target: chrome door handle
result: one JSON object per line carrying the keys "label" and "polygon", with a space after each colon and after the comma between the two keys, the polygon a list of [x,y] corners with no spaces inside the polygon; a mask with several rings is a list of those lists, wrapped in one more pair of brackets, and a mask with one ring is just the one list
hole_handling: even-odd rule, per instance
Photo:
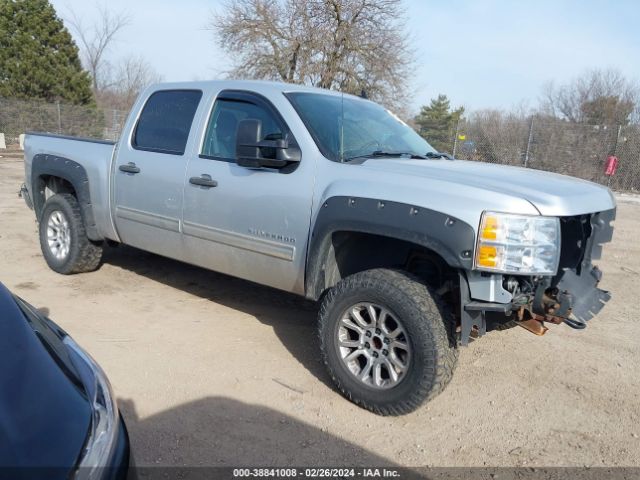
{"label": "chrome door handle", "polygon": [[135,174],[140,173],[140,168],[136,166],[136,164],[132,162],[127,163],[129,164],[124,164],[119,166],[119,170],[123,172]]}
{"label": "chrome door handle", "polygon": [[188,182],[194,185],[208,188],[215,187],[218,185],[217,181],[211,179],[211,175],[203,174],[199,177],[191,177]]}

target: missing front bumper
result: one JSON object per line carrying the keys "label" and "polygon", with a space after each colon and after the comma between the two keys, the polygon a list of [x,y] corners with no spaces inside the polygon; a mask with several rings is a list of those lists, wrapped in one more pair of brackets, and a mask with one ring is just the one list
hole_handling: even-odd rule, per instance
{"label": "missing front bumper", "polygon": [[575,270],[567,270],[553,280],[547,279],[539,282],[536,287],[535,294],[527,304],[508,303],[504,304],[474,301],[470,298],[468,285],[463,274],[460,275],[461,298],[460,325],[460,342],[463,346],[468,344],[471,338],[483,336],[488,330],[487,324],[499,316],[504,323],[512,321],[540,337],[549,330],[544,323],[564,324],[576,329],[584,329],[588,321],[598,314],[611,298],[610,292],[597,288],[602,274],[597,267],[589,265],[589,269],[582,269],[582,274],[578,274]]}
{"label": "missing front bumper", "polygon": [[[552,277],[524,277],[512,276],[507,279],[500,277],[501,287],[512,296],[509,303],[499,303],[499,296],[478,296],[477,285],[475,295],[471,296],[470,284],[473,279],[464,272],[459,272],[460,284],[460,344],[467,345],[472,337],[480,337],[488,330],[514,322],[538,335],[543,335],[547,330],[544,323],[565,323],[573,328],[583,329],[592,318],[599,313],[611,297],[610,293],[597,287],[603,274],[591,262],[601,258],[603,245],[611,241],[616,210],[612,209],[607,211],[563,219],[565,224],[562,233],[562,251],[558,274]],[[495,291],[495,283],[491,277],[482,277],[490,287],[489,291]],[[493,304],[485,300],[498,301]]]}

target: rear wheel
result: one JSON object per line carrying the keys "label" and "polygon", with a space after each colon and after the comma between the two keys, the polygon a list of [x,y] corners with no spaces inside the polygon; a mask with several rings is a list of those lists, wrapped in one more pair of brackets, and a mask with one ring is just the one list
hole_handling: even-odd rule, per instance
{"label": "rear wheel", "polygon": [[44,258],[51,269],[62,274],[69,274],[86,272],[95,270],[99,266],[102,256],[102,245],[91,241],[87,236],[77,200],[72,194],[55,194],[46,201],[39,224],[39,232],[41,248]]}
{"label": "rear wheel", "polygon": [[450,317],[444,304],[420,281],[406,272],[383,269],[376,269],[355,274],[343,280],[327,294],[321,306],[319,324],[322,354],[330,375],[343,395],[360,406],[382,415],[399,415],[409,413],[441,392],[451,379],[457,359],[457,351]]}

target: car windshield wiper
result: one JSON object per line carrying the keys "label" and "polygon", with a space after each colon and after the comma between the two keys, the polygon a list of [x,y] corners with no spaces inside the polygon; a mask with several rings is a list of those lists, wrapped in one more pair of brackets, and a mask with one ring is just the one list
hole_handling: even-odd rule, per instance
{"label": "car windshield wiper", "polygon": [[427,152],[424,156],[424,157],[429,159],[444,158],[449,160],[453,160],[452,156],[446,153],[442,152]]}
{"label": "car windshield wiper", "polygon": [[343,161],[348,162],[356,159],[367,158],[381,158],[385,157],[389,158],[396,157],[405,157],[407,156],[412,159],[425,159],[429,157],[423,155],[419,155],[412,152],[401,152],[389,151],[377,150],[370,153],[364,154],[346,158]]}

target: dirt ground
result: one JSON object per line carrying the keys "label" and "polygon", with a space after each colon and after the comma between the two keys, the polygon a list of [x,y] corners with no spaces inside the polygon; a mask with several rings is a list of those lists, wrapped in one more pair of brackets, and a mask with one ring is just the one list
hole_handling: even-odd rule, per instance
{"label": "dirt ground", "polygon": [[604,250],[602,286],[614,293],[611,302],[584,332],[554,325],[545,337],[537,337],[521,328],[491,333],[462,350],[455,377],[443,394],[411,415],[395,418],[378,417],[351,404],[333,389],[318,357],[314,306],[293,296],[126,247],[108,249],[103,266],[95,273],[62,277],[48,269],[40,252],[34,215],[16,194],[23,179],[21,160],[0,159],[0,280],[17,294],[44,311],[97,359],[109,376],[128,426],[137,465],[200,465],[467,466],[640,466],[640,345],[635,301],[640,293],[640,202],[625,197],[619,205],[614,241]]}

